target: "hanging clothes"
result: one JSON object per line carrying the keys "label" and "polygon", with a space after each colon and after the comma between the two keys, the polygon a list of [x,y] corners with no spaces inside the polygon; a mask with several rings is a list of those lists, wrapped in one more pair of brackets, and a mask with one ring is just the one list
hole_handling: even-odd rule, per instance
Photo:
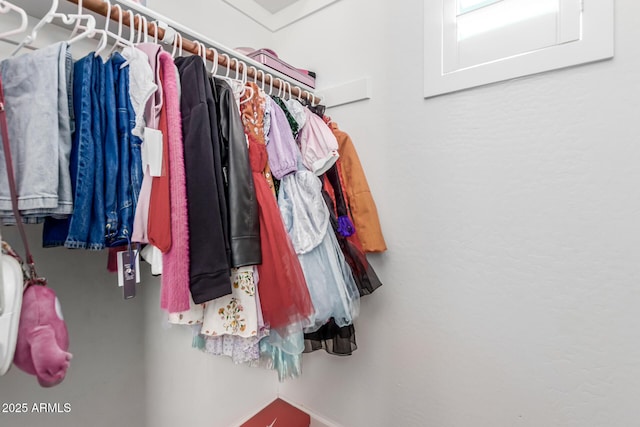
{"label": "hanging clothes", "polygon": [[305,346],[304,353],[309,353],[320,350],[324,350],[330,354],[342,356],[351,355],[357,348],[355,329],[353,325],[349,325],[342,327],[337,326],[334,320],[330,318],[330,321],[315,332],[305,333],[304,338],[304,344]]}
{"label": "hanging clothes", "polygon": [[331,122],[329,125],[338,142],[338,150],[341,160],[345,191],[348,195],[349,203],[349,209],[353,217],[354,224],[365,252],[382,252],[387,249],[380,225],[377,209],[368,185],[365,174],[354,145],[348,134],[340,130],[335,122]]}
{"label": "hanging clothes", "polygon": [[276,178],[281,180],[278,203],[285,225],[301,264],[313,303],[315,309],[311,324],[305,331],[315,331],[331,318],[335,318],[337,325],[342,326],[350,325],[359,313],[359,295],[350,269],[346,262],[329,224],[329,212],[322,199],[322,184],[319,178],[303,166],[303,161],[284,113],[273,100],[267,99],[271,104],[271,117],[269,161]]}
{"label": "hanging clothes", "polygon": [[[264,138],[264,143],[267,148],[269,144],[270,114],[271,104],[264,102],[264,114],[254,117],[255,126],[262,126]],[[277,197],[279,182],[274,178],[272,173],[270,169],[270,165],[267,162],[262,173],[266,180],[269,188],[272,192],[275,197]],[[260,96],[264,96],[264,94]]]}
{"label": "hanging clothes", "polygon": [[187,196],[189,203],[190,289],[193,300],[197,305],[231,293],[229,255],[223,225],[224,214],[220,210],[220,197],[219,190],[223,188],[216,171],[221,171],[220,155],[215,156],[215,150],[219,148],[217,119],[211,86],[207,77],[207,72],[200,57],[193,56],[177,58],[175,62],[180,74],[180,80],[189,84],[182,84],[181,110],[184,147]]}
{"label": "hanging clothes", "polygon": [[251,337],[257,337],[259,333],[259,326],[255,293],[255,285],[253,273],[253,267],[242,267],[238,269],[233,269],[230,278],[232,285],[232,294],[198,305],[194,304],[187,311],[179,313],[170,313],[169,322],[173,324],[202,325],[200,333],[205,336],[216,336],[229,335],[246,338]]}
{"label": "hanging clothes", "polygon": [[[165,172],[169,179],[168,193],[170,218],[171,244],[162,257],[161,299],[160,306],[169,312],[176,312],[187,310],[190,305],[189,281],[190,277],[190,240],[188,207],[182,126],[178,72],[171,55],[163,51],[158,56],[158,65],[162,78],[162,95],[161,128],[163,135],[166,157],[166,167]],[[154,214],[149,214],[150,220]],[[165,210],[158,213],[167,213]]]}
{"label": "hanging clothes", "polygon": [[298,133],[301,127],[296,120],[294,116],[290,113],[289,108],[286,102],[282,99],[273,95],[272,98],[281,109],[285,115],[290,128],[293,135],[294,139],[297,138]]}
{"label": "hanging clothes", "polygon": [[[341,158],[323,175],[324,184],[322,193],[330,213],[330,222],[343,254],[352,271],[356,283],[361,296],[369,294],[379,287],[381,283],[365,256],[353,227],[348,220],[349,213],[346,206],[346,197],[342,190],[341,179],[338,183],[336,172],[340,170]],[[333,318],[317,330],[312,332],[308,331],[304,334],[305,342],[305,352],[311,352],[323,349],[331,354],[342,355],[351,355],[357,348],[354,325],[338,326]],[[287,105],[302,129],[305,125],[307,116],[306,109],[296,100],[288,100]]]}
{"label": "hanging clothes", "polygon": [[[147,228],[148,242],[163,253],[169,251],[172,245],[172,233],[171,220],[172,214],[170,198],[170,174],[169,167],[170,157],[169,152],[167,112],[166,108],[162,108],[160,114],[158,130],[162,133],[162,152],[161,175],[152,177],[151,190],[149,197],[149,211]],[[163,78],[171,78],[175,79],[173,75],[165,76],[161,70],[161,85]]]}
{"label": "hanging clothes", "polygon": [[109,61],[113,67],[114,79],[116,86],[116,113],[119,149],[117,183],[117,225],[107,222],[107,245],[112,246],[118,246],[131,243],[134,217],[143,176],[141,153],[141,139],[131,133],[135,126],[135,113],[129,95],[129,67],[125,66],[126,60],[120,53],[116,52],[111,57]]}
{"label": "hanging clothes", "polygon": [[[197,346],[210,353],[227,355],[233,358],[236,363],[257,359],[259,353],[258,340],[268,333],[262,319],[257,290],[257,275],[254,266],[232,268],[231,280],[232,288],[231,294],[199,305],[193,304],[188,311],[170,315],[169,319],[170,323],[201,325],[197,332]],[[229,221],[227,238],[232,248],[232,254],[236,262],[258,263],[261,257],[261,253],[258,227],[257,206],[249,162],[246,138],[232,88],[225,82],[212,79],[211,85],[217,108],[222,165],[225,179],[225,199],[228,204],[228,212],[239,210],[247,215],[230,216]]]}
{"label": "hanging clothes", "polygon": [[292,379],[301,376],[302,372],[302,355],[304,351],[304,337],[299,325],[292,325],[289,327],[275,331],[271,330],[269,335],[260,341],[260,358],[251,365],[274,370],[277,372],[279,381],[282,382],[287,379]]}
{"label": "hanging clothes", "polygon": [[[159,55],[164,50],[157,44],[144,43],[138,45],[137,48],[130,50],[143,54],[147,61],[152,78],[152,82],[156,89],[142,107],[144,119],[142,121],[151,129],[148,133],[159,129],[160,123],[160,114],[163,104],[163,86],[161,83],[161,71]],[[137,207],[134,218],[134,227],[132,235],[132,241],[142,243],[149,243],[148,228],[151,195],[153,179],[151,175],[151,169],[150,160],[143,156],[143,178]],[[145,152],[148,145],[154,142],[150,140],[156,135],[148,135],[146,143],[143,140],[143,153]],[[136,114],[136,128],[131,132],[136,132],[136,129],[140,126],[138,114]],[[131,52],[129,55],[135,58],[139,54]],[[138,128],[137,132],[142,132]]]}
{"label": "hanging clothes", "polygon": [[232,295],[216,299],[206,304],[204,318],[202,326],[202,334],[210,336],[227,335],[232,335],[246,338],[257,336],[259,331],[255,293],[255,286],[253,278],[253,267],[242,267],[234,270],[232,277]]}
{"label": "hanging clothes", "polygon": [[[322,118],[323,107],[305,107],[299,101],[268,96],[254,83],[245,84],[210,76],[199,56],[174,59],[157,44],[146,43],[114,53],[106,62],[93,53],[72,64],[67,44],[61,43],[21,57],[0,62],[0,75],[15,84],[16,91],[40,88],[46,80],[47,117],[43,121],[56,141],[45,145],[46,154],[59,163],[47,172],[48,190],[57,197],[57,205],[45,208],[24,206],[25,222],[45,221],[43,245],[93,249],[107,248],[114,253],[133,242],[147,244],[143,253],[156,261],[151,272],[161,274],[160,305],[171,323],[190,326],[194,335],[193,346],[211,354],[229,356],[234,362],[276,369],[280,381],[302,375],[302,353],[323,349],[331,354],[348,355],[357,349],[353,324],[360,311],[360,296],[372,293],[381,283],[365,257],[354,210],[360,214],[371,251],[386,249],[369,189],[351,139],[333,124],[329,128]],[[152,174],[142,153],[149,133],[161,143],[162,159],[161,172]],[[35,77],[26,80],[19,72],[32,63],[48,63],[47,67],[35,67]],[[0,221],[10,221],[3,216],[3,196],[0,190]],[[16,101],[6,108],[27,108]],[[28,141],[30,128],[20,130]],[[13,119],[23,128],[22,117]]]}
{"label": "hanging clothes", "polygon": [[[260,278],[260,296],[264,319],[273,330],[297,323],[307,325],[314,310],[302,270],[288,235],[284,227],[276,201],[262,173],[267,163],[267,154],[262,121],[265,107],[265,97],[255,96],[241,104],[242,118],[249,141],[249,157],[252,170],[258,203],[260,223],[260,237],[262,248],[262,263],[258,267]],[[253,89],[255,94],[260,93],[254,83]]]}
{"label": "hanging clothes", "polygon": [[[137,136],[144,142],[144,128],[146,125],[145,112],[145,108],[151,97],[155,94],[159,87],[156,83],[152,69],[149,63],[149,58],[141,49],[141,43],[134,47],[125,47],[120,54],[127,60],[130,73],[130,96],[135,115],[135,125],[132,130],[132,134]],[[147,45],[154,45],[149,43]]]}
{"label": "hanging clothes", "polygon": [[74,211],[68,222],[59,222],[52,221],[48,230],[45,223],[45,231],[43,236],[44,246],[52,246],[62,238],[66,248],[84,248],[94,250],[99,250],[105,248],[105,231],[106,227],[103,150],[104,150],[103,129],[106,102],[101,103],[96,99],[103,93],[113,96],[115,106],[115,94],[113,90],[106,91],[106,70],[101,58],[97,58],[92,52],[74,64],[74,85],[73,98],[76,123],[71,154],[70,170],[74,192]]}
{"label": "hanging clothes", "polygon": [[75,207],[72,215],[68,221],[47,220],[43,234],[43,246],[57,246],[64,240],[64,245],[69,248],[85,248],[95,250],[122,245],[130,242],[133,223],[133,213],[136,207],[142,175],[140,139],[130,133],[135,125],[135,115],[129,96],[129,77],[125,59],[117,51],[105,64],[99,56],[92,53],[78,61],[74,67],[74,114],[77,118],[71,152],[70,171]]}
{"label": "hanging clothes", "polygon": [[339,156],[338,149],[338,144],[334,135],[321,118],[317,116],[308,109],[305,109],[305,124],[302,128],[299,133],[298,139],[303,160],[305,167],[319,176],[326,172],[337,160]]}
{"label": "hanging clothes", "polygon": [[351,268],[361,296],[369,295],[382,285],[377,275],[367,259],[356,231],[353,226],[347,206],[347,198],[343,188],[341,174],[341,159],[324,175],[323,197],[331,215],[331,224],[346,260]]}
{"label": "hanging clothes", "polygon": [[260,356],[260,341],[269,335],[269,327],[265,323],[263,318],[258,289],[259,281],[259,275],[257,271],[257,267],[253,266],[253,285],[255,293],[255,299],[258,324],[258,333],[256,336],[244,337],[226,334],[221,336],[209,336],[199,335],[198,345],[194,345],[200,348],[204,351],[211,354],[231,357],[234,363],[245,363],[256,364]]}
{"label": "hanging clothes", "polygon": [[221,150],[221,159],[223,174],[225,178],[225,197],[227,204],[228,239],[231,250],[231,266],[238,267],[261,264],[262,260],[260,241],[258,208],[255,189],[249,161],[247,141],[238,107],[235,100],[232,88],[223,80],[212,77],[211,82],[217,109]]}
{"label": "hanging clothes", "polygon": [[[72,129],[71,78],[72,66],[68,43],[62,42],[45,47],[27,55],[8,58],[0,62],[0,71],[4,84],[5,102],[11,148],[19,165],[16,169],[16,182],[19,196],[18,207],[25,223],[39,223],[44,221],[45,217],[66,218],[73,212],[73,195],[69,168],[72,143],[71,133]],[[0,153],[0,220],[5,223],[14,223],[4,158],[4,154]]]}
{"label": "hanging clothes", "polygon": [[[164,152],[168,144],[167,135],[159,131],[161,111],[164,107],[164,89],[161,83],[163,74],[160,57],[164,51],[158,44],[142,43],[133,48],[126,48],[122,51],[124,56],[131,59],[130,67],[135,77],[133,81],[139,82],[138,97],[132,92],[132,103],[136,109],[136,98],[145,98],[147,88],[157,88],[142,106],[142,112],[136,110],[136,127],[132,130],[134,134],[142,133],[143,141],[142,149],[143,179],[135,214],[132,241],[142,243],[149,243],[149,218],[163,216],[163,219],[152,221],[153,224],[161,224],[172,223],[170,232],[165,232],[164,239],[158,236],[157,230],[151,231],[156,237],[152,239],[154,243],[161,246],[167,253],[171,245],[171,235],[176,232],[173,222],[173,215],[181,215],[172,209],[159,210],[155,209],[151,212],[151,197],[155,177],[165,175],[165,180],[156,183],[166,191],[166,183],[167,175],[181,172],[167,169],[167,158]],[[151,265],[152,275],[162,275],[164,261],[161,249],[150,243],[141,252],[142,257]],[[176,152],[175,156],[179,164],[183,164],[181,119],[176,123],[172,122],[168,123],[169,131],[173,133],[173,140],[179,139],[179,143],[170,144],[175,151],[178,144],[180,153]],[[171,58],[172,71],[168,69],[167,74],[174,77],[167,84],[175,91],[169,96],[178,100],[178,108],[177,112],[179,118],[179,87],[178,74]],[[183,240],[179,241],[180,248],[172,253],[181,253],[186,246],[188,254],[188,235],[185,241],[184,233],[181,233]],[[188,306],[188,299],[183,296],[177,306],[169,305],[175,309],[183,309]],[[188,257],[183,255],[178,258],[187,261],[185,265],[174,267],[182,272],[186,267],[188,276]],[[182,189],[180,199],[187,198]],[[170,179],[169,186],[175,185],[174,179]],[[181,212],[186,216],[186,206]],[[176,197],[172,191],[171,198]],[[142,63],[144,58],[146,68]],[[134,72],[137,67],[140,72]],[[158,161],[158,155],[163,159]],[[182,178],[185,170],[182,168]],[[172,279],[168,283],[175,283]],[[171,84],[175,80],[177,84]],[[174,274],[168,274],[169,278]]]}

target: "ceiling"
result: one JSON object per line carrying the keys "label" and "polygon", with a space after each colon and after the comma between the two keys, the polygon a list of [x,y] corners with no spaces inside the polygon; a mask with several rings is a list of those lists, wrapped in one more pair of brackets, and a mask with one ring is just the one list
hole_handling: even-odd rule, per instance
{"label": "ceiling", "polygon": [[322,9],[338,1],[339,0],[254,0],[250,1],[244,0],[222,0],[266,28],[273,32],[277,31]]}
{"label": "ceiling", "polygon": [[283,9],[295,3],[300,0],[253,0],[257,3],[272,14],[275,14],[279,12]]}

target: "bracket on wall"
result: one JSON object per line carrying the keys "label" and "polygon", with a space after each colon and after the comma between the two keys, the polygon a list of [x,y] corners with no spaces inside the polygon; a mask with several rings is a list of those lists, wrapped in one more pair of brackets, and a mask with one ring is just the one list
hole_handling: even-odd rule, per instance
{"label": "bracket on wall", "polygon": [[316,95],[322,97],[322,104],[329,108],[356,102],[372,98],[372,77],[364,77],[362,78],[351,81],[327,88],[319,89],[316,93]]}

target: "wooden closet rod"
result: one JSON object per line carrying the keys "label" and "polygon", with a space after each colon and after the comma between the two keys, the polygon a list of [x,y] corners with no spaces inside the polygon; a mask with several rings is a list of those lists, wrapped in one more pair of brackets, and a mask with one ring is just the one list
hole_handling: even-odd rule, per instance
{"label": "wooden closet rod", "polygon": [[[285,80],[274,76],[263,68],[256,65],[247,66],[247,62],[233,57],[228,60],[220,51],[217,60],[218,64],[234,71],[237,65],[239,70],[242,74],[247,67],[247,76],[251,78],[264,82],[265,88],[272,85],[276,89],[286,91],[288,94],[290,88],[292,96],[306,99],[313,104],[320,100],[310,92],[288,82],[285,87]],[[141,17],[139,13],[134,13],[133,27],[126,8],[122,8],[122,18],[120,18],[119,8],[111,7],[110,18],[115,21],[122,20],[123,24],[137,31],[139,27]],[[109,5],[101,0],[82,0],[82,8],[89,10],[106,17],[109,10]],[[182,49],[196,55],[200,55],[201,51],[197,42],[182,37]],[[164,28],[158,28],[151,20],[147,24],[147,31],[149,36],[161,40],[164,38],[165,32]],[[212,62],[216,59],[211,47],[206,47],[206,58]],[[78,4],[80,0],[68,0],[69,2]],[[174,28],[176,32],[180,31]]]}

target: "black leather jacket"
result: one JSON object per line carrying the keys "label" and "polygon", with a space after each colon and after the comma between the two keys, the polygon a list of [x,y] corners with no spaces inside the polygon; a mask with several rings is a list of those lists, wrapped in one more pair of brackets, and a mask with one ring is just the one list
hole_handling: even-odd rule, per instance
{"label": "black leather jacket", "polygon": [[253,179],[249,161],[247,142],[244,129],[232,89],[226,81],[216,78],[212,78],[212,86],[217,109],[222,166],[225,184],[225,190],[227,205],[227,223],[228,237],[231,249],[231,267],[237,267],[260,264],[262,260],[261,255],[258,208]]}

